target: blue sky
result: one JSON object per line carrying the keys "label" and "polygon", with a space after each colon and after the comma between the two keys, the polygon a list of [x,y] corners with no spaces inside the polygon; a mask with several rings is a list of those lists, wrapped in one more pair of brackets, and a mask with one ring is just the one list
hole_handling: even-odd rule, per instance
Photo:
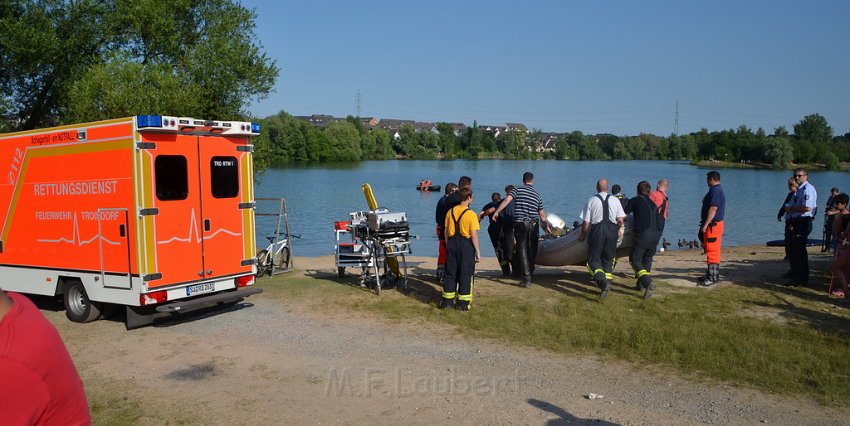
{"label": "blue sky", "polygon": [[850,0],[777,1],[554,1],[303,1],[243,0],[242,4],[258,13],[256,33],[267,54],[276,61],[281,71],[274,94],[248,108],[260,118],[284,110],[294,115],[327,114],[344,116],[355,113],[357,92],[361,95],[362,116],[499,125],[516,121],[544,131],[599,133],[634,135],[642,132],[664,135],[673,134],[677,98],[679,105],[679,135],[705,128],[711,131],[746,126],[771,132],[780,125],[790,129],[806,115],[817,113],[825,116],[837,136],[850,130]]}

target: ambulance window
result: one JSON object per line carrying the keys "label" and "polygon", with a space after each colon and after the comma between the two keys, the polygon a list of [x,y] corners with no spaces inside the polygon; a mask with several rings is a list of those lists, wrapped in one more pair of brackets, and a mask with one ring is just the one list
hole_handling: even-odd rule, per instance
{"label": "ambulance window", "polygon": [[212,158],[210,162],[211,172],[211,189],[213,197],[218,198],[233,198],[238,196],[239,190],[238,163],[235,157],[216,156]]}
{"label": "ambulance window", "polygon": [[188,194],[188,178],[187,161],[184,156],[172,155],[159,155],[155,161],[155,176],[156,194],[158,199],[163,201],[176,200],[183,200],[187,198]]}

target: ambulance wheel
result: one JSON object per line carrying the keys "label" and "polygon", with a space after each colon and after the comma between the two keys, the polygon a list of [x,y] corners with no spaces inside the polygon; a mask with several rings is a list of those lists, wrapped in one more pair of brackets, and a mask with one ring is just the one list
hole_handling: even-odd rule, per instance
{"label": "ambulance wheel", "polygon": [[344,278],[345,276],[345,267],[338,267],[338,274],[339,278]]}
{"label": "ambulance wheel", "polygon": [[77,280],[70,282],[65,289],[63,301],[65,306],[67,318],[73,322],[84,323],[93,321],[100,317],[102,308],[102,303],[96,302],[90,300],[81,281]]}

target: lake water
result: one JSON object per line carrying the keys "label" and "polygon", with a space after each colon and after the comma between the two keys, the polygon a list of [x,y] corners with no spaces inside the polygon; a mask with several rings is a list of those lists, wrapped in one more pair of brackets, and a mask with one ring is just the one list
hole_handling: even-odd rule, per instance
{"label": "lake water", "polygon": [[[491,192],[503,192],[505,185],[521,183],[522,172],[531,171],[535,174],[535,188],[542,194],[545,211],[556,213],[569,224],[576,220],[587,199],[595,193],[595,182],[604,176],[612,184],[620,184],[628,197],[634,196],[637,183],[645,179],[653,185],[661,178],[670,179],[670,212],[664,236],[677,250],[676,243],[680,238],[695,239],[699,220],[701,201],[707,190],[705,175],[708,170],[692,166],[685,162],[653,161],[562,161],[458,160],[454,161],[372,161],[350,164],[337,164],[270,169],[257,179],[255,192],[257,197],[284,197],[287,203],[291,231],[303,237],[294,241],[293,255],[313,257],[332,254],[334,250],[333,222],[347,220],[349,212],[368,209],[360,185],[370,183],[380,206],[407,213],[412,234],[422,237],[412,243],[414,255],[437,256],[434,214],[436,204],[443,192],[421,192],[414,189],[422,178],[443,186],[463,175],[472,176],[474,194],[473,207],[477,211],[489,201]],[[786,179],[791,176],[791,171],[719,169],[727,200],[724,246],[756,245],[783,238],[783,225],[776,221],[776,213],[787,192]],[[811,238],[821,238],[824,205],[830,188],[850,189],[847,172],[824,172],[812,171],[808,180],[817,188],[819,211]],[[268,244],[263,237],[274,233],[274,217],[257,217],[258,246]],[[486,232],[487,218],[482,223],[481,246],[485,256],[495,256]],[[258,202],[258,212],[276,210],[268,202]]]}

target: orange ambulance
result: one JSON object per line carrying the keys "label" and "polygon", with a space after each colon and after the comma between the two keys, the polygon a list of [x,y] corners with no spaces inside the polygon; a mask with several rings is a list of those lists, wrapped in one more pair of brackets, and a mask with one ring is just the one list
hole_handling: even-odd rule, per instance
{"label": "orange ambulance", "polygon": [[126,307],[128,329],[151,323],[155,318],[217,305],[233,304],[262,290],[254,287],[255,251],[253,173],[251,136],[259,134],[259,125],[248,122],[203,120],[157,115],[142,115],[133,117],[6,134],[0,136],[0,288],[23,293],[63,297],[68,319],[78,322],[94,321],[120,306]]}

